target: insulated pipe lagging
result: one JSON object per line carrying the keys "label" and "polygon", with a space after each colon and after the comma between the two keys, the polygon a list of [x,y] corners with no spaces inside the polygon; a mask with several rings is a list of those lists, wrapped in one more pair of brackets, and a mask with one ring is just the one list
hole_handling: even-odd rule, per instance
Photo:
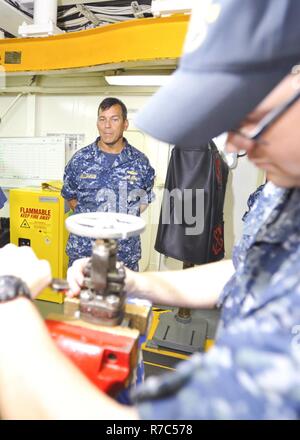
{"label": "insulated pipe lagging", "polygon": [[48,21],[50,21],[56,25],[57,23],[57,0],[34,0],[34,24],[45,24],[50,22]]}

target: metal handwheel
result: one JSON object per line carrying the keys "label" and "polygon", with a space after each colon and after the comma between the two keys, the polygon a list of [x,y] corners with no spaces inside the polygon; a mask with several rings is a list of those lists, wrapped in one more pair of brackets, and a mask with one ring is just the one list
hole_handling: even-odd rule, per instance
{"label": "metal handwheel", "polygon": [[90,213],[84,213],[72,215],[66,219],[66,228],[72,233],[76,235],[98,239],[98,238],[105,239],[123,239],[141,234],[145,228],[145,222],[142,218],[132,215],[120,213],[92,212]]}
{"label": "metal handwheel", "polygon": [[145,221],[138,217],[131,215],[119,213],[111,213],[93,212],[73,215],[66,219],[66,227],[72,233],[77,235],[96,239],[92,246],[92,254],[90,259],[86,265],[84,271],[84,282],[80,294],[80,304],[79,308],[81,318],[91,323],[103,325],[112,326],[121,324],[124,316],[125,300],[125,289],[124,291],[126,273],[123,264],[117,261],[118,239],[125,239],[139,234],[145,230]]}

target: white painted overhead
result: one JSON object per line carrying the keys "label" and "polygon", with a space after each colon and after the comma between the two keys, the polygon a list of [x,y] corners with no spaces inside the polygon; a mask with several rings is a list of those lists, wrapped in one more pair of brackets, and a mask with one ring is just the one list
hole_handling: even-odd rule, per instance
{"label": "white painted overhead", "polygon": [[28,16],[3,0],[0,0],[0,28],[14,36],[18,36],[18,29],[21,24],[25,22],[29,24],[33,23],[33,19]]}
{"label": "white painted overhead", "polygon": [[[69,32],[83,30],[97,27],[112,23],[117,23],[140,17],[152,17],[151,6],[152,0],[57,0],[58,11],[57,12],[57,23],[53,23],[62,31]],[[18,36],[18,26],[24,22],[31,23],[34,12],[34,0],[0,0],[2,7],[0,11],[0,29],[5,31],[7,37],[12,36]],[[28,27],[26,25],[21,28],[21,36],[39,36],[40,34],[31,26],[32,32],[27,32]],[[15,17],[20,17],[17,21],[18,25],[16,25],[16,19],[12,20],[9,15],[2,13],[4,8],[12,13],[13,10]]]}
{"label": "white painted overhead", "polygon": [[[53,0],[55,5],[57,4],[57,23],[53,23],[55,32],[45,30],[45,35],[54,33],[78,31],[97,27],[112,23],[117,23],[136,18],[148,17],[166,15],[182,12],[188,13],[199,0],[95,0]],[[0,29],[11,35],[18,36],[18,26],[24,22],[31,23],[31,17],[34,13],[34,3],[40,0],[0,0]],[[28,29],[32,30],[27,32],[28,26],[23,26],[20,30],[20,35],[25,36],[40,36],[39,29],[35,29],[36,23]],[[51,1],[45,0],[45,5]]]}

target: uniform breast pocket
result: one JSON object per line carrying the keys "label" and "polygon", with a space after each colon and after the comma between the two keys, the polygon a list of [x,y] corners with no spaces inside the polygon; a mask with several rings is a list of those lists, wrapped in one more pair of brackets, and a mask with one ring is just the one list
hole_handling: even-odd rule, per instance
{"label": "uniform breast pocket", "polygon": [[80,182],[78,186],[78,198],[79,204],[83,210],[94,210],[97,206],[97,196],[99,192],[101,189],[101,183],[96,179],[80,179]]}

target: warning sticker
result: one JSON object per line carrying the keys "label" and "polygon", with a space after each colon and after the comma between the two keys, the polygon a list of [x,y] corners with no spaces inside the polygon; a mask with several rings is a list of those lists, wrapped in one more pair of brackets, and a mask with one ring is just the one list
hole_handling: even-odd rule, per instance
{"label": "warning sticker", "polygon": [[53,227],[53,216],[52,210],[47,208],[27,207],[22,206],[19,208],[20,212],[20,216],[22,221],[21,228],[30,228],[34,231],[42,234],[46,234],[51,236]]}
{"label": "warning sticker", "polygon": [[20,227],[23,228],[30,228],[30,226],[27,220],[25,219],[24,218],[23,222],[22,222]]}
{"label": "warning sticker", "polygon": [[39,220],[50,220],[51,216],[51,210],[49,209],[29,208],[27,207],[20,207],[20,216],[22,217],[34,219]]}

